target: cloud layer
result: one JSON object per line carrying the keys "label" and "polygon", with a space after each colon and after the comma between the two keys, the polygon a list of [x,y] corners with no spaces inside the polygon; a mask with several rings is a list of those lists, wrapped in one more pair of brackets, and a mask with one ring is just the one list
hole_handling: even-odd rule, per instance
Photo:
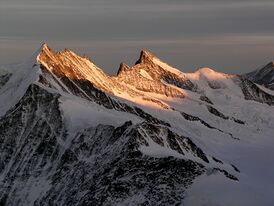
{"label": "cloud layer", "polygon": [[120,61],[125,61],[132,64],[138,56],[139,51],[143,48],[149,49],[160,57],[185,71],[192,71],[201,66],[213,67],[219,70],[230,73],[241,73],[254,69],[258,66],[274,59],[274,29],[273,25],[274,19],[274,0],[232,0],[228,1],[214,0],[196,0],[192,1],[176,0],[152,0],[148,1],[140,0],[91,0],[50,0],[46,1],[32,0],[3,0],[0,4],[0,62],[5,64],[25,58],[43,42],[47,42],[56,49],[67,47],[71,48],[80,53],[85,53],[107,72],[115,73]]}

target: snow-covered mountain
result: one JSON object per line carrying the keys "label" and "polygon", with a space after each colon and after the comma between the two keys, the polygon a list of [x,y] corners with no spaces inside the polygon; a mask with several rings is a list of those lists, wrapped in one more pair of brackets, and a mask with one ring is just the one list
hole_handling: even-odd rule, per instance
{"label": "snow-covered mountain", "polygon": [[122,63],[116,75],[111,77],[105,73],[86,57],[82,57],[67,49],[56,53],[44,43],[33,56],[21,64],[0,67],[0,205],[226,205],[271,205],[274,201],[273,195],[274,191],[274,158],[272,154],[274,147],[274,93],[242,75],[231,75],[218,72],[208,68],[202,68],[193,73],[185,73],[171,66],[147,51],[142,51],[136,64],[132,67]]}
{"label": "snow-covered mountain", "polygon": [[252,72],[246,74],[246,77],[252,81],[272,90],[274,90],[274,62],[271,62],[269,63],[263,67]]}

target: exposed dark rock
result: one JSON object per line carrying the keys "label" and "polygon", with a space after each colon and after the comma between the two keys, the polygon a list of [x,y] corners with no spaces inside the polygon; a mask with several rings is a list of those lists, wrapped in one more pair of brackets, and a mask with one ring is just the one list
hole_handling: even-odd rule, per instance
{"label": "exposed dark rock", "polygon": [[244,126],[245,122],[244,121],[237,119],[233,117],[232,116],[232,120],[237,123],[239,124],[243,124]]}
{"label": "exposed dark rock", "polygon": [[[203,162],[208,162],[206,154],[192,142],[190,138],[178,135],[165,126],[153,123],[146,122],[136,125],[129,121],[118,127],[107,125],[100,125],[88,128],[74,136],[67,134],[59,107],[59,95],[50,93],[36,85],[31,85],[24,96],[0,121],[1,162],[0,173],[2,179],[0,185],[0,200],[2,205],[28,205],[32,202],[36,205],[115,205],[131,203],[138,205],[172,205],[180,204],[184,196],[184,192],[192,183],[195,178],[206,171],[202,164],[189,160],[180,159],[175,157],[167,157],[157,158],[142,154],[138,148],[142,147],[149,147],[149,139],[160,146],[169,148],[182,155],[188,154],[200,158]],[[32,197],[32,191],[39,188],[36,195]],[[222,171],[227,177],[232,178],[226,171]],[[168,145],[164,144],[165,140]]]}
{"label": "exposed dark rock", "polygon": [[207,123],[203,120],[198,117],[185,113],[180,111],[180,113],[186,120],[191,121],[198,121],[205,126],[210,129],[218,130],[219,131],[225,134],[231,135],[230,136],[234,139],[240,139],[238,138],[233,136],[231,133],[225,132],[222,130],[212,126]]}
{"label": "exposed dark rock", "polygon": [[140,53],[140,57],[139,58],[136,62],[135,65],[140,64],[151,64],[152,62],[152,58],[153,60],[154,55],[150,53],[150,52],[146,50],[142,50]]}
{"label": "exposed dark rock", "polygon": [[[185,190],[192,182],[194,178],[204,172],[203,166],[197,163],[172,157],[160,158],[154,158],[142,154],[138,149],[141,145],[148,146],[146,139],[140,132],[138,128],[142,128],[153,140],[163,146],[163,139],[159,138],[160,132],[164,131],[170,141],[170,145],[174,145],[177,139],[181,137],[162,126],[157,126],[147,122],[133,127],[132,123],[128,122],[117,128],[107,125],[100,125],[88,129],[72,138],[66,132],[58,101],[59,95],[50,93],[36,85],[31,85],[24,96],[0,121],[1,162],[0,173],[3,179],[0,185],[0,199],[2,205],[13,205],[20,204],[27,205],[31,198],[31,187],[39,185],[41,192],[34,200],[34,205],[79,205],[90,204],[103,205],[118,204],[131,199],[138,204],[146,204],[150,205],[161,204],[176,204],[181,202]],[[191,145],[191,150],[198,155],[200,151]],[[144,199],[134,199],[134,194],[139,194]],[[181,146],[177,145],[174,149],[179,152]]]}
{"label": "exposed dark rock", "polygon": [[239,179],[235,176],[231,174],[224,170],[218,168],[214,168],[215,171],[218,171],[222,173],[228,178],[235,181],[239,181]]}
{"label": "exposed dark rock", "polygon": [[217,116],[223,119],[228,120],[229,118],[229,117],[225,115],[213,107],[208,105],[207,106],[208,111],[216,116]]}
{"label": "exposed dark rock", "polygon": [[267,93],[262,90],[255,84],[251,81],[241,76],[239,77],[241,81],[239,84],[241,88],[246,100],[252,100],[257,102],[264,103],[270,105],[274,105],[274,96],[271,95]]}
{"label": "exposed dark rock", "polygon": [[119,75],[123,72],[129,70],[130,68],[127,64],[123,63],[121,63],[117,72],[117,75]]}
{"label": "exposed dark rock", "polygon": [[231,164],[231,165],[234,169],[236,171],[240,173],[240,171],[235,165]]}
{"label": "exposed dark rock", "polygon": [[13,74],[8,73],[6,74],[0,75],[0,88],[1,90],[1,86],[2,88],[8,81],[12,75]]}
{"label": "exposed dark rock", "polygon": [[215,162],[223,164],[224,163],[220,160],[214,157],[211,158],[215,161]]}
{"label": "exposed dark rock", "polygon": [[200,100],[208,103],[213,105],[213,103],[208,97],[204,96],[200,96]]}
{"label": "exposed dark rock", "polygon": [[230,119],[239,124],[240,124],[244,125],[245,123],[244,121],[237,119],[236,118],[227,116],[222,113],[215,108],[211,106],[207,105],[207,107],[208,111],[216,116],[217,116],[225,120],[226,120]]}
{"label": "exposed dark rock", "polygon": [[176,151],[181,154],[185,154],[184,153],[180,147],[180,146],[177,141],[175,137],[174,133],[173,133],[169,130],[168,129],[167,142],[169,144],[170,148]]}
{"label": "exposed dark rock", "polygon": [[250,80],[254,82],[272,90],[274,90],[274,62],[270,62],[262,68],[246,74],[244,76]]}
{"label": "exposed dark rock", "polygon": [[197,156],[203,160],[204,161],[208,163],[209,163],[208,159],[202,150],[193,143],[190,138],[187,138],[187,142],[191,149],[191,150],[196,152]]}

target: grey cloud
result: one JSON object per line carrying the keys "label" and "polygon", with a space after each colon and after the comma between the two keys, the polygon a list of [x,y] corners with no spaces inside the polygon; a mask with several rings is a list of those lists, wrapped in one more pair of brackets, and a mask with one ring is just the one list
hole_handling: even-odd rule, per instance
{"label": "grey cloud", "polygon": [[145,48],[149,49],[165,58],[170,63],[189,71],[201,66],[211,66],[226,72],[239,73],[249,70],[274,58],[274,29],[272,25],[274,21],[274,0],[232,0],[228,1],[216,0],[195,0],[191,1],[181,0],[152,0],[148,1],[142,0],[77,0],[49,0],[45,1],[33,0],[2,0],[0,4],[0,63],[8,63],[26,57],[39,46],[41,42],[49,42],[52,46],[57,48],[70,47],[81,53],[86,53],[109,73],[114,73],[120,61],[134,62],[140,49]]}

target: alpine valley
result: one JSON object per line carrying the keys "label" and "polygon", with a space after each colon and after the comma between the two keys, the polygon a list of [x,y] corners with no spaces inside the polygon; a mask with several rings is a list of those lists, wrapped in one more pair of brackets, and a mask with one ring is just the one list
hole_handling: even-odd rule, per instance
{"label": "alpine valley", "polygon": [[236,75],[225,74],[208,68],[201,68],[193,73],[185,73],[171,66],[147,51],[142,51],[135,65],[131,67],[122,63],[116,75],[110,76],[105,73],[86,57],[82,57],[67,49],[56,53],[45,44],[29,59],[19,64],[0,66],[0,205],[6,206],[51,205],[65,206],[84,205],[205,205],[261,205],[268,206],[273,205],[274,197],[274,62],[270,63],[262,68],[248,74]]}

